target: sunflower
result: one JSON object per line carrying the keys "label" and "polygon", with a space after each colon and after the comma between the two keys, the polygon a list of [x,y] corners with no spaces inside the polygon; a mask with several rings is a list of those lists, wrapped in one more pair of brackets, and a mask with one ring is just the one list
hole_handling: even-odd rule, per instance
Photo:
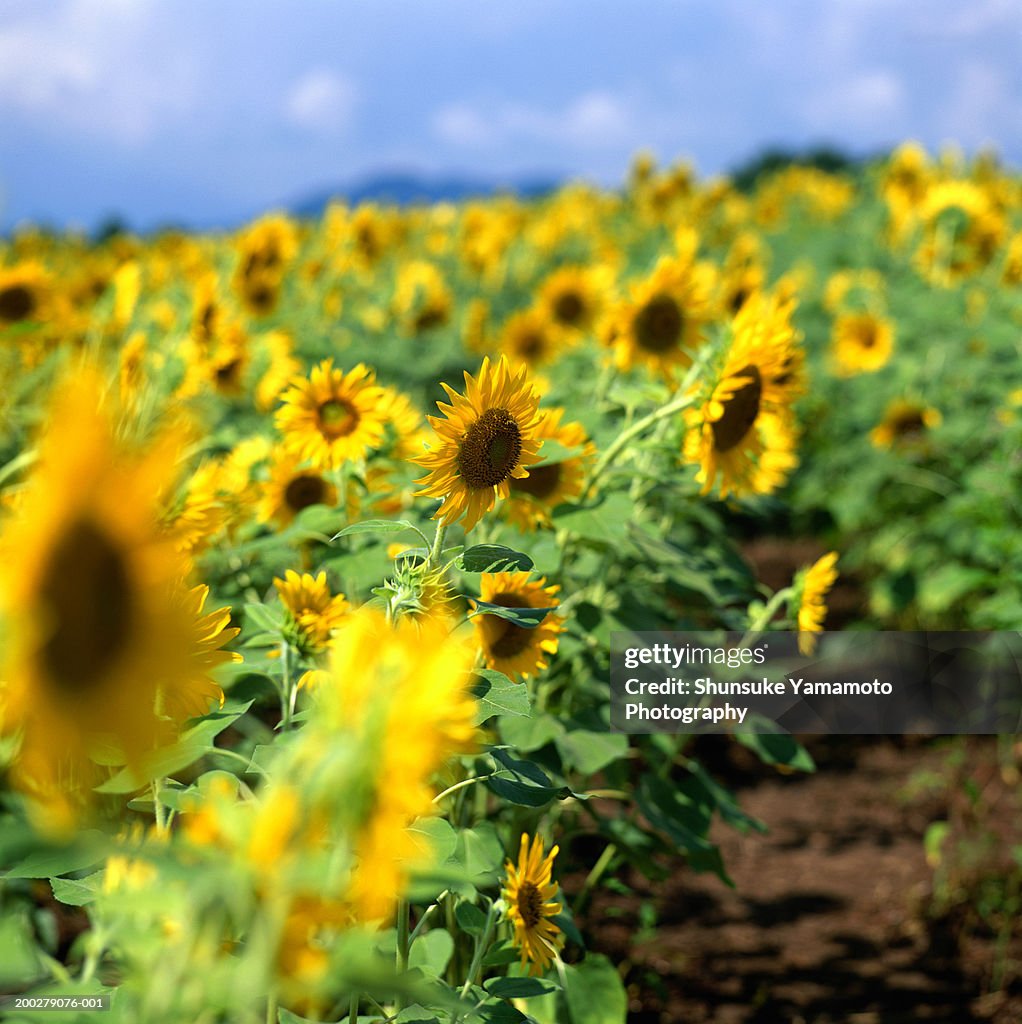
{"label": "sunflower", "polygon": [[875,447],[889,449],[905,446],[909,446],[922,440],[929,431],[940,425],[942,418],[939,411],[915,401],[907,399],[895,399],[888,406],[880,423],[870,433],[870,440]]}
{"label": "sunflower", "polygon": [[420,260],[414,260],[404,265],[399,269],[394,298],[395,312],[409,334],[419,335],[449,322],[454,303],[453,297],[439,270],[434,264]]}
{"label": "sunflower", "polygon": [[439,438],[439,447],[411,461],[430,471],[416,482],[424,487],[417,495],[444,499],[434,516],[449,524],[465,516],[465,529],[470,530],[486,512],[493,508],[497,497],[506,498],[510,491],[510,480],[529,476],[527,467],[539,461],[540,438],[536,435],[540,420],[538,397],[529,385],[525,367],[512,373],[504,356],[494,369],[486,357],[476,378],[465,372],[465,395],[460,394],[445,384],[441,384],[452,404],[437,403],[445,418],[427,417]]}
{"label": "sunflower", "polygon": [[505,868],[506,880],[502,891],[507,917],[514,929],[512,942],[519,949],[523,968],[528,966],[530,975],[541,975],[548,969],[564,942],[563,934],[553,920],[563,909],[558,901],[559,885],[552,881],[552,866],[559,849],[556,845],[544,857],[544,842],[538,835],[530,841],[528,834],[522,834],[518,864],[508,861]]}
{"label": "sunflower", "polygon": [[25,324],[46,322],[51,318],[53,298],[53,285],[50,275],[40,263],[27,262],[4,269],[0,267],[0,329]]}
{"label": "sunflower", "polygon": [[256,384],[254,393],[255,405],[260,412],[266,412],[271,409],[290,380],[301,374],[301,365],[293,354],[293,343],[289,334],[281,330],[275,330],[268,333],[261,338],[268,360],[268,364]]}
{"label": "sunflower", "polygon": [[361,362],[346,374],[327,359],[313,369],[308,379],[301,377],[294,378],[289,388],[282,396],[283,406],[276,412],[275,423],[282,434],[284,447],[297,458],[307,460],[318,470],[338,468],[344,462],[363,458],[370,449],[379,446],[384,439],[385,419],[380,407],[384,392],[375,382],[375,373]]}
{"label": "sunflower", "polygon": [[322,571],[315,577],[307,573],[300,575],[293,570],[286,570],[285,579],[274,578],[273,583],[294,627],[296,647],[303,652],[314,653],[326,648],[333,630],[337,628],[350,609],[344,594],[332,595],[326,581],[326,573]]}
{"label": "sunflower", "polygon": [[677,366],[684,368],[691,364],[693,352],[704,342],[704,328],[713,316],[712,300],[715,281],[714,269],[708,264],[681,257],[662,257],[650,277],[632,285],[628,298],[620,302],[610,313],[604,329],[605,341],[614,347],[616,365],[624,370],[640,364],[667,376]]}
{"label": "sunflower", "polygon": [[803,655],[810,655],[815,651],[816,639],[814,635],[822,630],[827,611],[825,599],[838,577],[836,566],[838,555],[835,551],[823,556],[812,566],[804,571],[798,584],[799,604],[797,619],[799,634],[799,649]]}
{"label": "sunflower", "polygon": [[219,649],[238,632],[227,628],[227,609],[203,615],[206,588],[187,589],[183,582],[189,563],[160,525],[160,496],[172,490],[180,440],[166,435],[143,457],[116,437],[112,417],[95,403],[102,386],[94,373],[81,369],[72,384],[61,386],[40,449],[40,462],[17,515],[8,522],[0,542],[6,563],[1,593],[7,617],[2,729],[21,733],[21,741],[12,774],[17,785],[35,798],[42,825],[57,829],[70,829],[98,777],[89,752],[101,741],[120,746],[129,764],[137,767],[150,750],[173,737],[174,722],[206,711],[223,696],[209,674],[220,662],[240,658]]}
{"label": "sunflower", "polygon": [[592,330],[601,314],[612,280],[608,268],[569,266],[557,269],[546,278],[539,288],[537,304],[548,320],[571,334],[585,334]]}
{"label": "sunflower", "polygon": [[581,495],[589,463],[597,450],[589,440],[582,425],[576,422],[561,424],[564,409],[547,409],[536,434],[542,441],[551,440],[566,448],[578,450],[578,454],[555,462],[548,462],[531,467],[528,478],[510,480],[510,497],[504,507],[507,519],[521,529],[532,530],[551,525],[550,512],[559,505],[569,502]]}
{"label": "sunflower", "polygon": [[684,448],[685,460],[701,465],[696,478],[706,494],[721,476],[721,498],[731,493],[770,493],[782,484],[795,463],[795,432],[790,405],[803,389],[802,370],[803,355],[798,344],[798,336],[790,322],[791,305],[757,293],[746,302],[732,323],[732,340],[722,372],[705,400],[685,413],[688,428]]}
{"label": "sunflower", "polygon": [[[477,641],[487,666],[514,679],[536,674],[548,666],[547,656],[557,653],[559,635],[563,630],[563,618],[549,612],[535,629],[520,626],[498,615],[483,613],[475,616],[474,622]],[[526,609],[551,608],[557,605],[558,586],[547,586],[544,576],[530,582],[528,572],[483,573],[480,582],[480,601],[508,608]]]}
{"label": "sunflower", "polygon": [[531,371],[553,361],[563,346],[565,338],[564,332],[540,308],[532,308],[514,313],[503,326],[498,342],[499,348],[513,366],[526,365]]}
{"label": "sunflower", "polygon": [[886,365],[892,353],[894,341],[894,328],[889,320],[869,312],[842,314],[835,319],[832,332],[833,352],[839,375],[848,376],[863,372],[874,372]]}
{"label": "sunflower", "polygon": [[269,469],[269,479],[265,482],[257,510],[258,519],[263,522],[274,521],[281,527],[288,526],[302,510],[314,505],[337,506],[338,494],[336,487],[319,471],[305,466],[282,449],[278,449],[272,458]]}
{"label": "sunflower", "polygon": [[295,224],[284,215],[274,214],[262,218],[245,229],[237,241],[238,261],[234,277],[234,287],[249,311],[257,316],[263,316],[273,311],[278,301],[284,274],[298,248],[298,233]]}

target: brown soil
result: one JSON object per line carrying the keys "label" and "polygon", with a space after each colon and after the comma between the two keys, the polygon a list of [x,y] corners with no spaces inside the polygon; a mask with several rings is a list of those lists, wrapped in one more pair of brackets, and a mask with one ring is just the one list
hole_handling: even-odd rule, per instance
{"label": "brown soil", "polygon": [[[997,761],[995,740],[972,741],[967,747],[911,740],[836,738],[811,746],[820,771],[812,775],[779,775],[744,758],[747,752],[733,744],[700,752],[739,794],[744,809],[769,825],[769,833],[741,835],[721,825],[713,834],[737,888],[730,889],[714,876],[694,873],[679,865],[666,882],[651,884],[633,871],[622,875],[633,895],[600,891],[580,923],[591,948],[602,951],[621,967],[631,999],[630,1021],[669,1024],[782,1024],[901,1024],[907,1022],[1022,1022],[1021,942],[1016,918],[1006,957],[996,958],[994,934],[968,907],[985,868],[973,858],[969,870],[943,868],[958,898],[937,908],[934,872],[924,858],[923,835],[931,821],[952,821],[951,860],[982,831],[987,866],[1018,840],[1017,779]],[[568,896],[580,882],[582,874],[564,879]],[[991,978],[1002,971],[994,992]]]}

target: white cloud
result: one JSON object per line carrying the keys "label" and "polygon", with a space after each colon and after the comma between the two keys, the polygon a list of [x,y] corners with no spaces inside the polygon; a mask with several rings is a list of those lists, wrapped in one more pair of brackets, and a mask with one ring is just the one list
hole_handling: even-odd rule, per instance
{"label": "white cloud", "polygon": [[828,133],[836,137],[846,134],[849,129],[868,132],[873,137],[884,137],[898,130],[905,112],[906,90],[902,80],[893,72],[883,69],[873,69],[853,73],[821,88],[807,97],[802,105],[802,116],[810,129]]}
{"label": "white cloud", "polygon": [[190,112],[196,99],[192,61],[185,54],[163,55],[155,48],[159,33],[154,24],[155,7],[147,0],[66,0],[61,4],[23,8],[23,15],[0,25],[0,108],[51,123],[54,127],[129,146],[148,141],[167,120]]}
{"label": "white cloud", "polygon": [[313,134],[322,135],[334,135],[343,131],[349,123],[357,97],[356,89],[349,79],[336,72],[324,69],[313,69],[293,84],[286,97],[284,108],[286,119],[294,125]]}
{"label": "white cloud", "polygon": [[566,143],[579,147],[595,149],[616,147],[634,138],[640,130],[634,105],[607,91],[597,90],[583,94],[559,109],[549,109],[521,103],[504,103],[485,110],[463,103],[452,104],[437,111],[432,118],[433,131],[442,140],[456,145],[482,147],[514,143],[521,140]]}

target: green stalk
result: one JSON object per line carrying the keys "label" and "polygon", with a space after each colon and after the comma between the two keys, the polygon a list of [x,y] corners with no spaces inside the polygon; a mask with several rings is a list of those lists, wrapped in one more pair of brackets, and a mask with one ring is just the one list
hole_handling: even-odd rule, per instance
{"label": "green stalk", "polygon": [[[410,908],[407,900],[402,899],[398,902],[396,919],[397,931],[397,952],[396,956],[397,970],[400,975],[405,974],[408,969],[410,945]],[[399,1010],[403,1007],[402,996],[398,995],[395,1007]]]}

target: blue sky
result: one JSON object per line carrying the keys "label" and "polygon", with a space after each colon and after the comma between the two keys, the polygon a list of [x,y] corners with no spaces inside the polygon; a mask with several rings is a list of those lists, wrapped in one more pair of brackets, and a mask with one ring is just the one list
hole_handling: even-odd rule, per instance
{"label": "blue sky", "polygon": [[799,147],[826,142],[862,154],[913,136],[932,148],[953,139],[969,150],[991,143],[1012,163],[1022,162],[1022,2],[1018,0],[640,0],[629,4],[614,0],[223,0],[0,0],[0,229],[28,218],[90,227],[115,212],[140,229],[168,220],[199,225],[230,223],[317,190],[395,168],[507,180],[533,175],[584,176],[610,185],[621,180],[636,149],[650,148],[664,161],[687,155],[704,175],[724,171],[771,143]]}

